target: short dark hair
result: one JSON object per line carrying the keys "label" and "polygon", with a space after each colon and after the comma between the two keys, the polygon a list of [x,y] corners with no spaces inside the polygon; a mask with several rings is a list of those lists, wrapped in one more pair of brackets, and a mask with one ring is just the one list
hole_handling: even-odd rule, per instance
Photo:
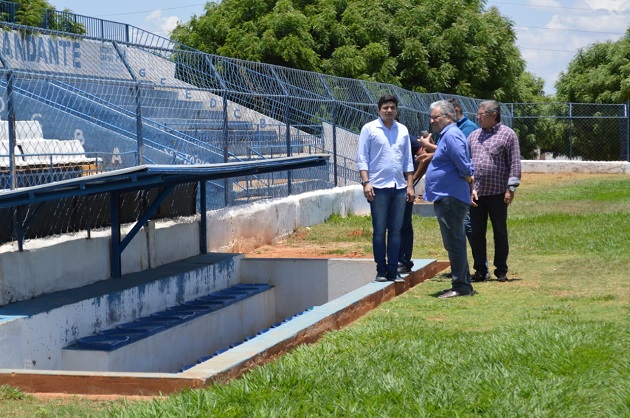
{"label": "short dark hair", "polygon": [[384,103],[388,102],[393,102],[398,108],[398,100],[396,96],[392,94],[386,94],[382,96],[381,96],[378,102],[378,109],[380,109]]}
{"label": "short dark hair", "polygon": [[459,108],[460,110],[464,110],[463,109],[459,101],[455,98],[451,98],[447,100],[449,101],[448,102],[452,104],[454,108]]}

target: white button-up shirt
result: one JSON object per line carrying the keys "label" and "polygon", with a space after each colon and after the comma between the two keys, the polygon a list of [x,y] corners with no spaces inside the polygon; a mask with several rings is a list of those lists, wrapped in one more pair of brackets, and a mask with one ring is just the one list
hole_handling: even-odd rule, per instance
{"label": "white button-up shirt", "polygon": [[408,187],[404,173],[409,172],[413,173],[414,169],[408,128],[394,120],[391,129],[386,128],[380,117],[375,120],[364,125],[361,131],[359,138],[357,161],[359,171],[367,170],[369,181],[374,188],[381,188],[394,187],[399,189]]}

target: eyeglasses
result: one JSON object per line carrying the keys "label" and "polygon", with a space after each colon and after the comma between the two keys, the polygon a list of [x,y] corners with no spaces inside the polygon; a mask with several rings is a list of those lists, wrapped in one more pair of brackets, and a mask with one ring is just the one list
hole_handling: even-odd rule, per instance
{"label": "eyeglasses", "polygon": [[437,120],[444,115],[441,114],[437,114],[439,115],[430,115],[430,120],[438,121]]}
{"label": "eyeglasses", "polygon": [[481,118],[485,116],[488,116],[493,115],[491,114],[495,112],[480,112],[482,113],[477,113],[477,118]]}

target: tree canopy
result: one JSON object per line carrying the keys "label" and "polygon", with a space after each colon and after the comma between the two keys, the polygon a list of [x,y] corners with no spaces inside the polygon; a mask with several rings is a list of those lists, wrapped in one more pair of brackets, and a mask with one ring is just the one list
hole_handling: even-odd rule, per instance
{"label": "tree canopy", "polygon": [[52,9],[53,7],[45,0],[14,0],[18,5],[15,17],[16,22],[25,25],[38,27],[41,23],[44,15],[47,9]]}
{"label": "tree canopy", "polygon": [[615,42],[596,43],[580,51],[570,63],[566,72],[561,73],[556,84],[557,96],[560,100],[574,102],[619,104],[630,100],[630,28],[629,26],[623,38]]}
{"label": "tree canopy", "polygon": [[[12,2],[17,4],[16,12],[14,17],[15,23],[27,26],[38,27],[44,27],[49,29],[72,33],[81,34],[86,33],[83,24],[75,22],[72,17],[64,14],[50,13],[55,9],[47,0],[15,0]],[[9,20],[8,12],[0,13],[0,20]],[[68,9],[64,9],[63,12],[68,13],[73,13]]]}
{"label": "tree canopy", "polygon": [[445,0],[438,2],[418,0],[393,0],[386,2],[368,2],[361,0],[224,0],[220,3],[208,2],[202,16],[193,16],[189,22],[179,24],[172,34],[174,40],[208,53],[345,77],[393,84],[415,92],[442,92],[482,98],[492,98],[503,102],[529,101],[541,93],[543,81],[525,71],[525,63],[515,44],[516,37],[512,23],[495,8],[485,9],[485,0]]}

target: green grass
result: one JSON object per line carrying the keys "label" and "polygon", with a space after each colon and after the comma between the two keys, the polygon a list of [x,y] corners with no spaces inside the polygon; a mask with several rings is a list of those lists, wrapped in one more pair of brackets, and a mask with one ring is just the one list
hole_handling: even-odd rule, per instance
{"label": "green grass", "polygon": [[[543,176],[526,175],[509,214],[510,244],[510,283],[492,281],[476,284],[477,296],[439,301],[435,296],[450,283],[439,275],[373,310],[345,329],[328,333],[315,344],[300,347],[226,385],[218,385],[148,402],[98,403],[76,401],[73,407],[83,408],[82,416],[163,417],[568,417],[630,417],[630,223],[630,176],[600,175]],[[324,224],[301,230],[289,242],[306,241],[322,245],[333,242],[354,242],[358,248],[370,248],[371,226],[369,217],[334,217]],[[414,218],[416,257],[446,259],[435,218]],[[73,416],[53,404],[45,404],[45,414],[21,414],[33,400],[10,391],[0,398],[0,416]],[[492,239],[489,233],[489,252],[491,257]]]}

